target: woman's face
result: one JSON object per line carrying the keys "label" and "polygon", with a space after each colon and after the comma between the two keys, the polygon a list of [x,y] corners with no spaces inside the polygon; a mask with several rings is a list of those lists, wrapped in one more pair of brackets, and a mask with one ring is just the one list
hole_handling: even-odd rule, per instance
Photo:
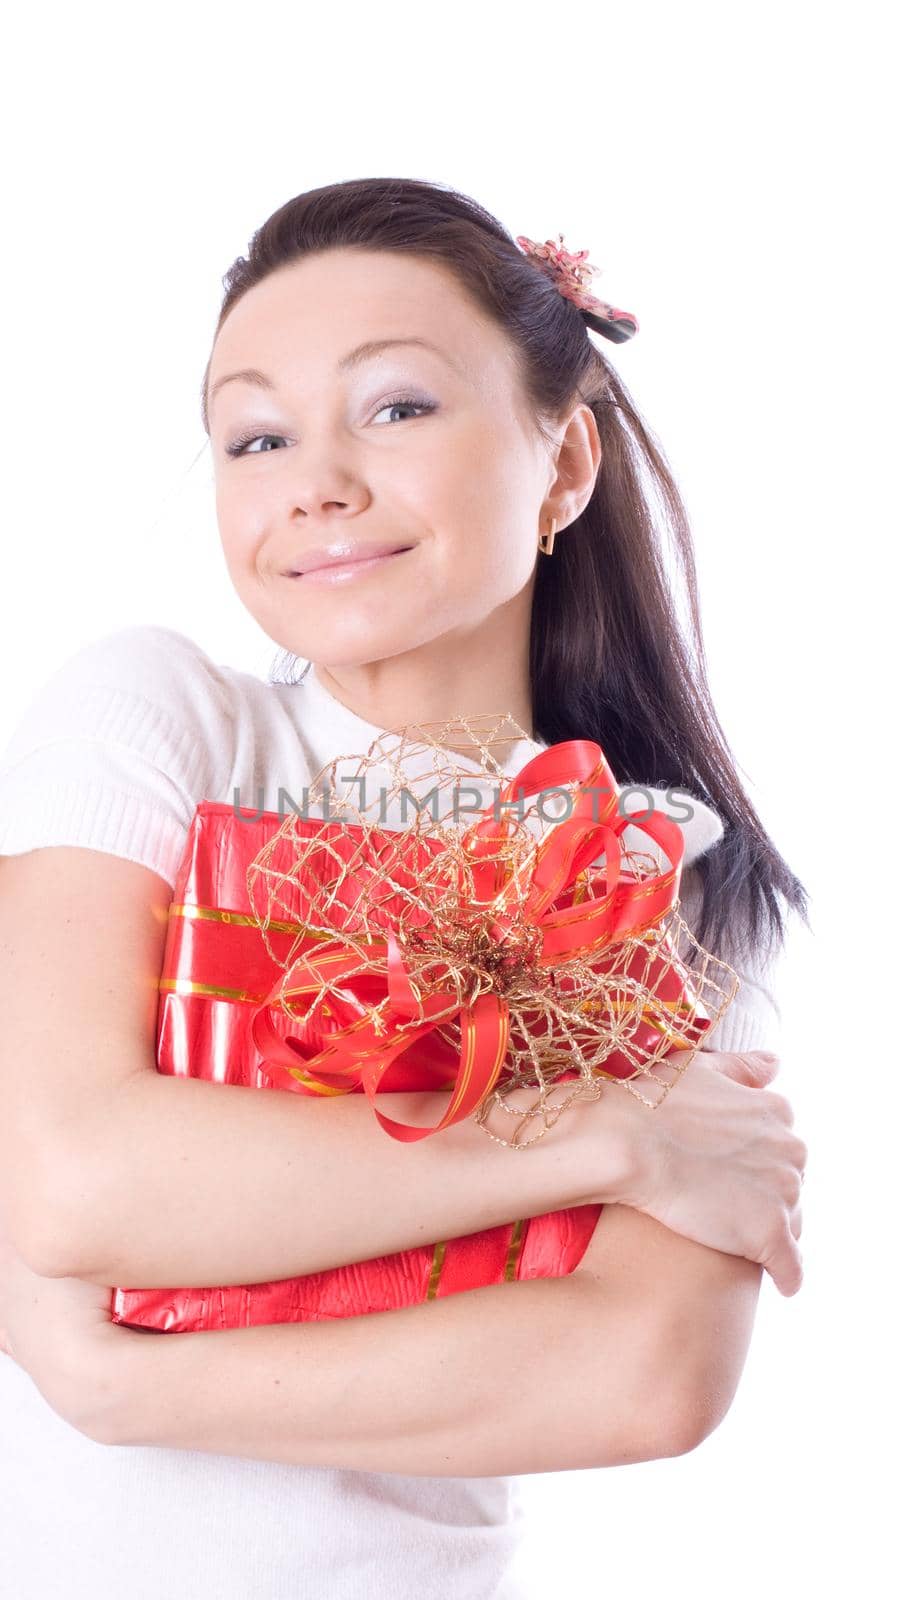
{"label": "woman's face", "polygon": [[[557,484],[556,451],[538,437],[513,369],[510,346],[441,265],[392,252],[336,249],[308,257],[277,271],[241,297],[217,335],[210,365],[209,413],[220,535],[232,582],[243,603],[271,638],[300,656],[329,666],[374,662],[444,640],[459,650],[486,646],[498,630],[519,632],[518,649],[525,652],[538,536],[554,514],[564,526],[582,508],[583,494],[571,508]],[[313,576],[290,576],[316,556],[326,562],[357,561]],[[360,565],[360,559],[379,546],[403,552]],[[265,378],[225,380],[244,369],[258,369]]]}

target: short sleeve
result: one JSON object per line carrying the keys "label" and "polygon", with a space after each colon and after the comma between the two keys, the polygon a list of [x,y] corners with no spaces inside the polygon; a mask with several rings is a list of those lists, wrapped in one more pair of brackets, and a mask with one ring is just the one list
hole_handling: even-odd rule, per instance
{"label": "short sleeve", "polygon": [[161,626],[137,626],[118,630],[78,650],[58,668],[33,697],[0,758],[0,855],[20,854],[42,846],[81,846],[111,853],[147,866],[173,886],[196,804],[222,789],[232,756],[232,714],[225,680],[205,652],[189,637]]}
{"label": "short sleeve", "polygon": [[[720,1020],[705,1036],[703,1048],[726,1052],[769,1050],[780,1053],[782,1039],[782,1016],[780,1004],[780,985],[784,967],[785,950],[782,944],[749,955],[742,965],[729,963],[740,980],[740,988]],[[680,892],[680,914],[693,934],[697,933],[702,894],[701,879],[697,870],[691,867],[683,873]]]}

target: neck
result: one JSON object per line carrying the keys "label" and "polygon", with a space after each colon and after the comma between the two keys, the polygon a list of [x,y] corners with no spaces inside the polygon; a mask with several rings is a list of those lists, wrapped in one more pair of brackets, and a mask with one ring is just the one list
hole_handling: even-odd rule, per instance
{"label": "neck", "polygon": [[[450,750],[476,760],[478,747],[471,737],[477,733],[500,765],[508,756],[512,747],[522,736],[533,737],[533,717],[529,678],[529,640],[496,631],[488,644],[470,639],[439,639],[411,651],[372,662],[323,665],[315,661],[312,668],[322,686],[364,721],[393,732],[409,725],[427,724],[429,735]],[[449,725],[461,716],[474,724],[470,733]],[[517,728],[507,725],[510,717]]]}

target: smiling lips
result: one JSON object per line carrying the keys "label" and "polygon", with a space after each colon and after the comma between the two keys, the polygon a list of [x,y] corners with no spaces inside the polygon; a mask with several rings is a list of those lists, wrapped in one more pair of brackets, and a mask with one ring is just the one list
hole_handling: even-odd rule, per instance
{"label": "smiling lips", "polygon": [[395,555],[402,553],[411,548],[393,543],[374,543],[351,541],[345,542],[340,541],[325,547],[315,547],[303,553],[286,575],[295,578],[324,578],[328,581],[339,581],[368,570]]}

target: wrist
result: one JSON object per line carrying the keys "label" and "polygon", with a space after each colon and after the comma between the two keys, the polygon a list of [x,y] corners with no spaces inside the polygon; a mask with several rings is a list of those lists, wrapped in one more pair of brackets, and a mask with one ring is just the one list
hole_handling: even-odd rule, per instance
{"label": "wrist", "polygon": [[587,1167],[593,1179],[588,1204],[622,1204],[641,1209],[651,1188],[659,1157],[660,1127],[654,1123],[655,1111],[641,1102],[621,1081],[604,1080],[601,1101],[593,1108],[595,1120],[591,1132],[591,1156]]}
{"label": "wrist", "polygon": [[[507,1115],[496,1109],[488,1115],[486,1126],[494,1138],[510,1142],[518,1135],[518,1150],[502,1152],[499,1165],[505,1178],[510,1178],[520,1207],[519,1214],[528,1216],[590,1204],[629,1202],[638,1185],[639,1121],[633,1112],[644,1110],[629,1094],[602,1080],[597,1098],[588,1093],[578,1094],[544,1133],[540,1114],[525,1119],[523,1115],[539,1102],[536,1087],[518,1088],[504,1093]],[[563,1081],[549,1095],[549,1105],[559,1108],[574,1085]],[[481,1130],[476,1127],[469,1137],[482,1138]]]}

